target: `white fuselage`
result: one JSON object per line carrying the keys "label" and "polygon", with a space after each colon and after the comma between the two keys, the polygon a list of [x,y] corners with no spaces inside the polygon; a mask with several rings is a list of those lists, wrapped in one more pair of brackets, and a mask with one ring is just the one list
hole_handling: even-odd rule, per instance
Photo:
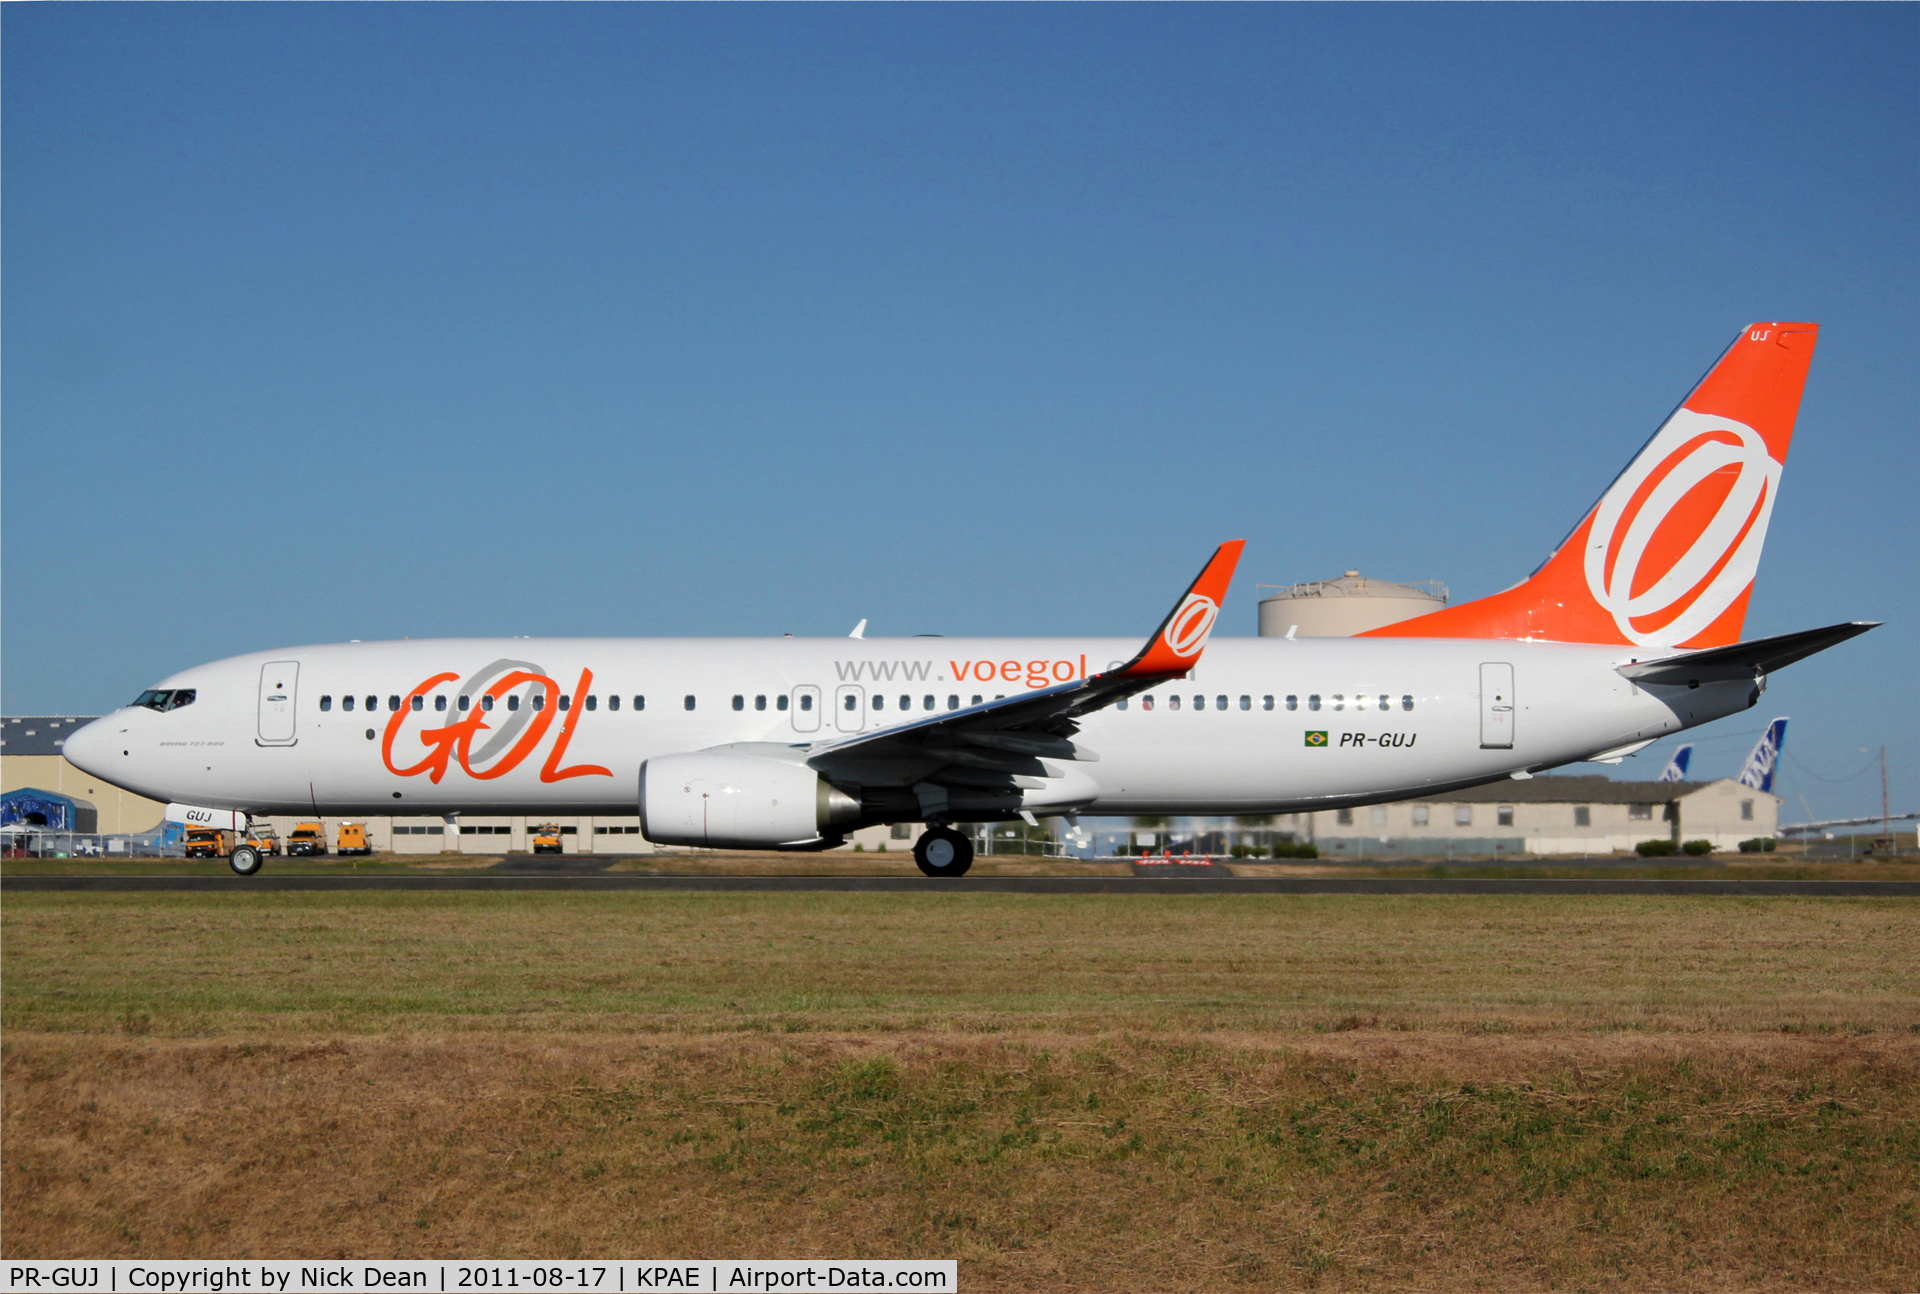
{"label": "white fuselage", "polygon": [[[74,734],[64,747],[70,761],[114,784],[155,799],[263,814],[635,813],[639,768],[646,759],[740,742],[808,746],[1099,672],[1134,655],[1138,642],[1110,639],[780,639],[454,639],[318,645],[234,657],[183,671],[155,686],[195,691],[194,703],[167,711],[123,707]],[[1075,767],[1098,787],[1077,809],[1088,814],[1232,814],[1276,812],[1407,798],[1606,754],[1747,708],[1759,695],[1754,683],[1709,683],[1697,688],[1636,686],[1615,671],[1635,656],[1634,648],[1485,640],[1216,638],[1193,676],[1083,717],[1076,740],[1099,758]],[[1495,697],[1494,681],[1511,677],[1510,696]]]}

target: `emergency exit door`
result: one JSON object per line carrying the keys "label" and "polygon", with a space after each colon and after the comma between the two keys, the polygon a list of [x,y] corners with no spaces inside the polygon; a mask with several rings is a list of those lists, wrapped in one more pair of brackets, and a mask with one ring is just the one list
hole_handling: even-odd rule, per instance
{"label": "emergency exit door", "polygon": [[866,718],[866,701],[864,687],[852,685],[840,685],[835,692],[835,711],[836,727],[842,732],[858,732],[864,729]]}
{"label": "emergency exit door", "polygon": [[298,661],[279,661],[263,665],[260,679],[257,722],[258,744],[268,746],[295,744]]}
{"label": "emergency exit door", "polygon": [[1480,666],[1481,700],[1481,748],[1486,749],[1510,749],[1514,743],[1514,670],[1510,663],[1484,663]]}
{"label": "emergency exit door", "polygon": [[799,732],[814,732],[820,728],[820,691],[817,686],[801,685],[794,688],[790,695],[789,708],[792,727]]}

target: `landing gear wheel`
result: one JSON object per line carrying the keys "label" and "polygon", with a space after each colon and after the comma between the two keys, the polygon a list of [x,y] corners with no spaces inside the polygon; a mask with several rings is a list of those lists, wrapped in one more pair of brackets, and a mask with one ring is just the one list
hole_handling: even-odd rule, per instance
{"label": "landing gear wheel", "polygon": [[924,874],[931,877],[956,877],[966,874],[974,858],[973,844],[967,836],[946,827],[935,827],[924,832],[917,840],[913,850],[916,863]]}
{"label": "landing gear wheel", "polygon": [[242,845],[235,848],[230,856],[230,866],[235,873],[242,876],[250,876],[258,873],[262,865],[262,858],[258,848],[247,845]]}

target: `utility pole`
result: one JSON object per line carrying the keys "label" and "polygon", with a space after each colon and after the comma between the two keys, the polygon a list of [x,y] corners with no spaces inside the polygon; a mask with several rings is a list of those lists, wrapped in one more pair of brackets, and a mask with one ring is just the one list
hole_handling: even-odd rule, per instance
{"label": "utility pole", "polygon": [[1880,750],[1883,798],[1883,832],[1896,858],[1898,857],[1898,845],[1891,832],[1886,755],[1886,748],[1883,744]]}

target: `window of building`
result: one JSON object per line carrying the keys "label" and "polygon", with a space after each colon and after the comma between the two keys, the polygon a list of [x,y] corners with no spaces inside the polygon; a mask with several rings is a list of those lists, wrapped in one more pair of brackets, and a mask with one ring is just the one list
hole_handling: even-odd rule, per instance
{"label": "window of building", "polygon": [[1384,826],[1387,821],[1387,809],[1383,806],[1373,806],[1370,810],[1370,822],[1372,826],[1379,827]]}
{"label": "window of building", "polygon": [[319,700],[319,707],[320,711],[325,712],[331,711],[333,702],[331,695],[322,695]]}
{"label": "window of building", "polygon": [[1401,707],[1403,711],[1411,711],[1414,707],[1414,698],[1410,695],[1403,695],[1401,698]]}
{"label": "window of building", "polygon": [[1416,826],[1428,826],[1430,821],[1430,806],[1424,805],[1415,805],[1412,809],[1412,823]]}
{"label": "window of building", "polygon": [[731,706],[734,711],[738,712],[744,710],[744,696],[740,694],[734,694],[731,699]]}
{"label": "window of building", "polygon": [[1336,820],[1339,825],[1353,825],[1353,813],[1351,808],[1341,808],[1336,811]]}
{"label": "window of building", "polygon": [[615,694],[609,696],[608,703],[608,707],[610,711],[618,711],[621,707],[621,699],[619,695]]}
{"label": "window of building", "polygon": [[1650,821],[1652,817],[1653,804],[1649,803],[1636,803],[1629,806],[1629,819],[1635,821]]}
{"label": "window of building", "polygon": [[696,697],[690,694],[683,697],[683,709],[690,712],[696,710]]}
{"label": "window of building", "polygon": [[767,697],[763,694],[756,694],[754,701],[754,709],[758,712],[764,712],[767,708]]}
{"label": "window of building", "polygon": [[1574,811],[1574,826],[1583,828],[1591,826],[1591,812],[1589,806],[1575,806]]}
{"label": "window of building", "polygon": [[596,711],[598,707],[597,696],[590,694],[585,699],[585,708],[589,711]]}
{"label": "window of building", "polygon": [[1321,709],[1321,697],[1317,694],[1309,694],[1307,710],[1316,712]]}
{"label": "window of building", "polygon": [[1740,816],[1742,821],[1752,821],[1754,817],[1754,801],[1750,799],[1743,799],[1740,805]]}
{"label": "window of building", "polygon": [[890,839],[902,841],[912,839],[913,835],[911,824],[905,823],[893,823],[890,828]]}
{"label": "window of building", "polygon": [[593,831],[597,835],[611,834],[615,835],[630,834],[639,834],[639,826],[596,826]]}
{"label": "window of building", "polygon": [[644,695],[636,694],[632,700],[632,708],[636,711],[644,711],[646,707],[646,700]]}
{"label": "window of building", "polygon": [[1454,812],[1454,821],[1456,826],[1471,826],[1473,819],[1473,811],[1471,805],[1456,805]]}
{"label": "window of building", "polygon": [[1496,820],[1498,826],[1510,827],[1514,826],[1514,810],[1512,805],[1498,806],[1496,813]]}

